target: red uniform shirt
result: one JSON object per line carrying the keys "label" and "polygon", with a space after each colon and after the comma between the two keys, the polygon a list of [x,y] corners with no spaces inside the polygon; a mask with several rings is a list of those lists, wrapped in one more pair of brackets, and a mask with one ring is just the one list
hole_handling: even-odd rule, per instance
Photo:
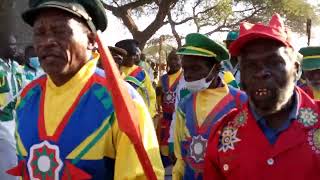
{"label": "red uniform shirt", "polygon": [[278,180],[288,179],[293,180],[301,180],[305,179],[312,180],[320,180],[320,111],[320,102],[314,101],[301,90],[297,88],[296,92],[298,96],[298,118],[292,122],[288,129],[282,132],[279,136],[274,145],[270,144],[268,140],[261,130],[249,109],[247,103],[243,108],[234,110],[222,119],[212,132],[209,142],[206,155],[205,164],[204,179],[212,179],[217,180],[221,179],[240,180],[244,179],[247,180],[267,179]]}

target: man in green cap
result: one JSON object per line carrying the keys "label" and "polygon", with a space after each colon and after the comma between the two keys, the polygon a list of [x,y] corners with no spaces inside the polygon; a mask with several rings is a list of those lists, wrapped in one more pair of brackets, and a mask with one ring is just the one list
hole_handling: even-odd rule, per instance
{"label": "man in green cap", "polygon": [[176,120],[174,136],[174,149],[177,160],[173,170],[173,179],[202,179],[204,159],[204,154],[206,150],[208,140],[211,129],[219,119],[233,108],[240,105],[246,98],[245,94],[234,88],[228,85],[218,76],[220,69],[220,61],[230,58],[228,52],[223,46],[204,35],[196,33],[193,33],[186,36],[186,43],[182,48],[178,50],[177,54],[182,55],[182,67],[184,71],[185,87],[193,92],[181,101],[176,111]]}
{"label": "man in green cap", "polygon": [[320,48],[319,46],[317,47],[307,47],[303,48],[298,52],[303,55],[302,68],[307,84],[301,87],[310,97],[316,100],[320,100]]}
{"label": "man in green cap", "polygon": [[[96,30],[105,31],[107,24],[105,10],[99,0],[33,0],[29,2],[30,8],[22,16],[25,22],[33,27],[35,51],[39,57],[41,66],[47,74],[31,82],[22,93],[20,102],[17,107],[17,152],[19,159],[18,166],[9,170],[8,173],[16,176],[20,176],[24,179],[93,179],[97,180],[108,179],[146,179],[145,175],[133,146],[127,135],[119,129],[119,122],[115,114],[114,103],[109,90],[105,88],[106,80],[104,73],[96,65],[100,55],[93,52],[95,41]],[[142,99],[136,91],[128,86],[129,91],[137,113],[141,136],[145,149],[149,157],[155,173],[159,179],[163,179],[163,171],[158,144],[151,118]]]}
{"label": "man in green cap", "polygon": [[[237,86],[240,84],[240,73],[238,59],[237,57],[231,56],[230,59],[226,60],[222,62],[224,70],[227,71],[231,72],[235,78]],[[239,32],[237,31],[230,31],[227,36],[226,40],[224,42],[226,45],[227,49],[229,49],[231,43],[237,39],[239,35]]]}

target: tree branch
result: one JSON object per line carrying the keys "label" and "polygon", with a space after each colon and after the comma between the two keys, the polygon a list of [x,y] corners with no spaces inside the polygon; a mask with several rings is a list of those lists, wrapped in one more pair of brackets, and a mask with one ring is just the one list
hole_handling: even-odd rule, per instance
{"label": "tree branch", "polygon": [[175,28],[176,25],[175,24],[173,20],[172,21],[172,17],[171,12],[168,12],[168,20],[171,27],[172,33],[173,35],[176,40],[178,46],[178,50],[182,45],[181,38]]}

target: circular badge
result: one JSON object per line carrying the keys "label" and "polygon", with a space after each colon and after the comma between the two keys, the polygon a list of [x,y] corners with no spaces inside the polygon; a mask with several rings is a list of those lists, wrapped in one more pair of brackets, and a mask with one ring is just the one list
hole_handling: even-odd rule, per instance
{"label": "circular badge", "polygon": [[63,164],[59,156],[60,156],[59,147],[55,145],[51,145],[49,142],[45,141],[44,142],[34,145],[30,148],[30,155],[27,166],[28,166],[29,176],[30,174],[31,179],[51,180],[58,180],[59,178],[59,172],[61,171]]}

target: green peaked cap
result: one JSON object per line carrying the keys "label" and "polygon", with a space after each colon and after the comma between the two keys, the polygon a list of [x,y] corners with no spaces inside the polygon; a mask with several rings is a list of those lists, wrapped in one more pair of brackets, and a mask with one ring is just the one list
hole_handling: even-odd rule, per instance
{"label": "green peaked cap", "polygon": [[203,57],[213,57],[219,62],[230,58],[230,56],[227,49],[222,45],[221,44],[210,39],[209,37],[202,34],[196,33],[191,33],[186,36],[186,43],[183,47],[178,50],[177,54],[182,55],[202,56]]}
{"label": "green peaked cap", "polygon": [[312,46],[308,47],[300,48],[299,53],[303,55],[302,68],[305,71],[309,71],[313,70],[320,69],[320,46],[316,47],[317,46],[311,47]]}
{"label": "green peaked cap", "polygon": [[29,9],[25,11],[22,15],[23,20],[29,25],[33,26],[35,20],[41,11],[46,9],[53,8],[59,9],[67,12],[77,16],[85,20],[88,25],[92,31],[100,30],[103,31],[107,28],[107,19],[106,15],[105,10],[100,0],[29,0]]}

